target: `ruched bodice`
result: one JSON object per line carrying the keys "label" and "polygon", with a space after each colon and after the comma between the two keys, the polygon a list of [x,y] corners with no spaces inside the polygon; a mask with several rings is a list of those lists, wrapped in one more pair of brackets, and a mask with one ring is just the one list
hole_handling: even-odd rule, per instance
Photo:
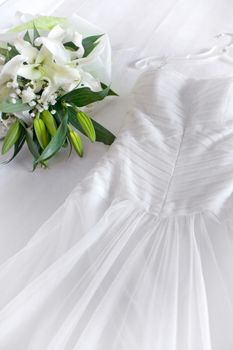
{"label": "ruched bodice", "polygon": [[120,183],[120,197],[134,199],[155,215],[167,216],[172,215],[183,215],[208,210],[220,215],[220,208],[224,207],[232,194],[233,188],[233,78],[213,79],[193,79],[168,68],[158,70],[149,70],[140,77],[134,89],[133,100],[133,106],[114,150],[118,153],[120,159],[121,175],[123,179]]}
{"label": "ruched bodice", "polygon": [[226,123],[233,123],[233,77],[196,79],[185,75],[166,66],[161,69],[151,69],[143,73],[139,78],[134,88],[134,104],[145,116],[152,120],[155,126],[161,125],[165,128],[182,128],[202,126],[207,126],[211,129],[216,124],[225,126]]}

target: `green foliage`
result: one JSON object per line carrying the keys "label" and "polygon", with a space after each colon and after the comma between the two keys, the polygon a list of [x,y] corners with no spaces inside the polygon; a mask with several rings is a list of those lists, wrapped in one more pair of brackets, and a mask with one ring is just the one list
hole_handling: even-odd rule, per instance
{"label": "green foliage", "polygon": [[4,139],[3,145],[2,148],[2,154],[6,154],[14,145],[18,140],[20,136],[21,126],[20,122],[17,119],[10,127]]}
{"label": "green foliage", "polygon": [[21,127],[20,130],[20,135],[17,141],[15,142],[14,147],[14,152],[12,156],[6,163],[8,163],[14,159],[18,154],[22,148],[26,140],[26,135],[25,131],[23,127]]}
{"label": "green foliage", "polygon": [[6,63],[12,59],[14,57],[19,54],[19,53],[14,45],[12,45],[8,43],[7,42],[7,47],[0,47],[0,54],[5,57],[5,63]]}
{"label": "green foliage", "polygon": [[[115,140],[115,136],[112,132],[108,130],[103,126],[91,118],[92,123],[94,127],[96,136],[96,141],[99,142],[103,143],[107,145],[111,145],[114,141]],[[81,125],[78,119],[77,118],[77,113],[75,108],[71,107],[68,108],[69,121],[76,129],[85,134]]]}
{"label": "green foliage", "polygon": [[23,38],[23,39],[31,44],[32,44],[32,42],[30,36],[29,31],[27,30]]}
{"label": "green foliage", "polygon": [[[86,106],[92,103],[103,100],[106,96],[113,95],[113,92],[108,85],[105,88],[101,90],[96,92],[91,90],[89,87],[86,87],[78,88],[68,93],[61,97],[61,100],[71,104],[73,104],[78,107],[81,107]],[[114,95],[116,95],[115,92]]]}
{"label": "green foliage", "polygon": [[47,110],[44,110],[41,115],[42,119],[46,126],[51,136],[54,136],[56,133],[57,129],[57,125],[55,119],[51,113]]}
{"label": "green foliage", "polygon": [[80,48],[77,46],[72,42],[66,42],[65,44],[64,42],[64,47],[69,50],[72,51],[76,51]]}
{"label": "green foliage", "polygon": [[37,116],[34,120],[34,128],[37,139],[42,149],[45,149],[49,142],[49,137],[48,132],[45,125],[44,121],[38,117]]}
{"label": "green foliage", "polygon": [[55,134],[47,146],[43,151],[39,157],[34,161],[35,166],[39,163],[43,162],[51,158],[52,157],[60,150],[64,143],[67,135],[67,131],[68,115],[66,114],[61,123]]}
{"label": "green foliage", "polygon": [[85,38],[82,40],[82,44],[84,49],[84,53],[83,57],[87,57],[95,48],[98,44],[98,39],[99,39],[104,35],[102,34],[100,35],[90,36]]}
{"label": "green foliage", "polygon": [[15,113],[29,110],[32,108],[26,104],[24,104],[19,101],[17,101],[14,105],[12,102],[8,101],[2,101],[4,102],[0,102],[0,111],[6,113]]}
{"label": "green foliage", "polygon": [[40,38],[40,34],[38,30],[35,25],[35,23],[33,23],[33,43],[39,36]]}

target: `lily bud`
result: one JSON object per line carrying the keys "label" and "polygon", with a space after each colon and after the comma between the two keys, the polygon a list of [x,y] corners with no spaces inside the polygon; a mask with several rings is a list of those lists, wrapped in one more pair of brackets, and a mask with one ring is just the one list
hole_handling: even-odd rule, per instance
{"label": "lily bud", "polygon": [[81,138],[76,132],[72,130],[73,131],[69,131],[70,140],[75,150],[80,157],[84,156],[83,155],[83,144]]}
{"label": "lily bud", "polygon": [[42,119],[44,122],[49,132],[52,136],[54,136],[57,130],[57,125],[55,119],[51,113],[47,110],[44,110],[42,113]]}
{"label": "lily bud", "polygon": [[94,127],[92,122],[90,118],[84,112],[78,111],[77,114],[78,121],[79,121],[82,128],[87,136],[90,140],[91,142],[95,142],[96,138],[96,135]]}
{"label": "lily bud", "polygon": [[38,141],[42,149],[45,149],[49,142],[49,139],[47,130],[45,124],[42,119],[41,119],[37,116],[34,120],[34,128],[36,135]]}
{"label": "lily bud", "polygon": [[10,127],[4,139],[3,145],[2,148],[2,154],[4,154],[8,152],[11,148],[17,141],[19,138],[20,134],[20,130],[21,126],[19,121],[17,119]]}

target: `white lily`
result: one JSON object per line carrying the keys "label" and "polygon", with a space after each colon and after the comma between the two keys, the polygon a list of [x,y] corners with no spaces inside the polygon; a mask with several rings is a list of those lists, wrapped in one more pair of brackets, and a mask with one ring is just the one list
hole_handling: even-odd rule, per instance
{"label": "white lily", "polygon": [[[43,46],[40,50],[35,49],[32,45],[20,39],[18,42],[17,48],[20,54],[11,59],[7,64],[3,66],[0,75],[0,85],[10,80],[16,81],[18,75],[34,82],[43,81],[47,81],[49,85],[43,96],[44,98],[55,92],[60,88],[66,91],[69,91],[76,86],[77,86],[81,79],[80,73],[76,66],[72,66],[72,64],[60,64],[54,61],[54,57],[50,51]],[[24,103],[30,102],[32,100],[27,98],[28,93],[22,96]],[[22,64],[26,62],[29,64]],[[62,59],[58,60],[62,62]],[[35,84],[38,88],[38,84]]]}
{"label": "white lily", "polygon": [[63,41],[66,35],[66,31],[59,25],[55,25],[57,26],[54,26],[48,34],[48,38],[56,40],[59,40],[61,42]]}
{"label": "white lily", "polygon": [[80,80],[80,75],[79,71],[76,67],[71,65],[59,64],[55,62],[54,61],[53,57],[49,51],[45,48],[41,48],[41,57],[39,58],[43,57],[43,60],[39,67],[39,71],[41,72],[42,78],[43,79],[48,81],[55,85],[58,89],[63,87],[63,85],[69,84],[73,84],[75,81],[77,85],[78,84]]}
{"label": "white lily", "polygon": [[47,37],[40,37],[35,40],[35,44],[39,46],[42,45],[49,51],[55,60],[58,64],[69,64],[71,61],[70,51],[66,50],[62,42],[62,38],[63,39],[65,34],[64,30],[61,27],[57,26],[51,30]]}
{"label": "white lily", "polygon": [[67,28],[63,29],[60,25],[56,25],[49,33],[47,38],[57,40],[60,42],[66,43],[67,42],[73,42],[78,48],[78,50],[74,52],[69,51],[69,52],[71,56],[75,55],[75,57],[82,57],[84,53],[84,49],[82,44],[83,36],[83,35],[78,32],[71,29],[72,28]]}
{"label": "white lily", "polygon": [[19,37],[18,37],[15,42],[14,44],[16,48],[20,55],[24,57],[26,63],[34,63],[39,51],[38,49],[34,47],[28,42]]}
{"label": "white lily", "polygon": [[83,35],[78,32],[71,29],[72,28],[67,28],[65,32],[66,35],[65,36],[66,42],[73,42],[78,48],[78,50],[74,52],[71,52],[71,56],[73,59],[78,58],[84,57],[83,56],[84,52],[84,48],[82,43],[83,37]]}
{"label": "white lily", "polygon": [[0,75],[0,85],[1,85],[12,79],[14,81],[16,81],[19,70],[23,65],[23,63],[25,60],[24,56],[18,55],[14,57],[2,67]]}
{"label": "white lily", "polygon": [[19,68],[18,73],[18,75],[23,77],[29,80],[35,81],[33,80],[38,80],[42,79],[42,75],[38,68],[39,68],[39,64],[29,64],[27,65],[23,65]]}

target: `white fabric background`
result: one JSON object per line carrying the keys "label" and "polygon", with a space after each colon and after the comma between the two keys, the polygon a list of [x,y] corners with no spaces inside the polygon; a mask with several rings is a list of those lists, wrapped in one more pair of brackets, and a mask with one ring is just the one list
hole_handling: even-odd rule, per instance
{"label": "white fabric background", "polygon": [[[133,83],[140,72],[129,65],[135,60],[148,55],[177,55],[190,53],[211,45],[213,36],[221,32],[233,32],[233,23],[232,19],[233,7],[233,2],[229,0],[122,0],[115,1],[111,0],[42,0],[38,1],[20,0],[0,0],[0,9],[1,27],[9,26],[13,21],[14,13],[18,11],[48,14],[55,13],[62,16],[68,16],[74,12],[100,27],[109,34],[113,49],[113,88],[119,92],[121,97],[104,103],[98,106],[95,114],[96,118],[112,130],[117,133],[122,122],[127,105],[127,96]],[[86,141],[85,148],[85,158],[79,159],[74,153],[68,161],[65,154],[61,154],[52,162],[49,170],[38,169],[35,173],[31,173],[31,156],[25,151],[21,153],[17,160],[6,166],[0,165],[0,263],[20,248],[25,243],[64,200],[69,193],[96,163],[101,156],[107,151],[107,147],[101,144],[92,145]]]}

